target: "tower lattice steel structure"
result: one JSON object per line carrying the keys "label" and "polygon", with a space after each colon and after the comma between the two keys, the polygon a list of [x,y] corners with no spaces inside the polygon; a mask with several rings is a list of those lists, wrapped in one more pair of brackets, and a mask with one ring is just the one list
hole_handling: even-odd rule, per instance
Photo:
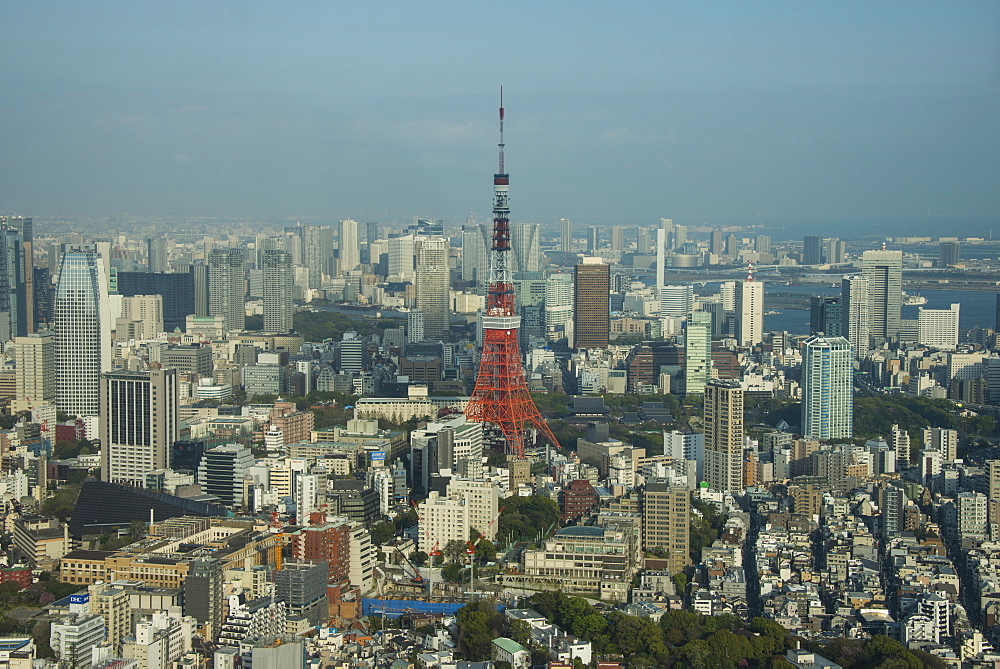
{"label": "tower lattice steel structure", "polygon": [[505,172],[503,127],[504,113],[501,88],[500,115],[499,170],[494,176],[493,230],[491,239],[490,278],[485,309],[482,319],[484,341],[476,385],[465,412],[468,419],[490,424],[504,439],[506,452],[520,459],[524,459],[526,426],[530,423],[557,448],[559,444],[529,394],[520,355],[518,333],[520,318],[515,310],[514,291],[511,269],[511,252],[508,197],[509,175]]}

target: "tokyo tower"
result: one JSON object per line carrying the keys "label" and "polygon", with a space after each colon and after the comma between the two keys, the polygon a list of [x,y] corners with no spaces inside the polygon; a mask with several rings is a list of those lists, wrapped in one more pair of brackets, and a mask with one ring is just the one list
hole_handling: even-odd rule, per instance
{"label": "tokyo tower", "polygon": [[509,175],[505,172],[503,127],[504,113],[501,88],[499,115],[500,123],[499,168],[494,177],[493,230],[491,239],[490,274],[485,311],[482,316],[484,340],[476,386],[465,410],[467,419],[490,424],[504,439],[506,452],[518,459],[524,459],[526,425],[530,423],[555,446],[560,446],[529,394],[520,355],[518,333],[520,318],[515,310],[514,291],[511,269],[511,252],[508,197]]}

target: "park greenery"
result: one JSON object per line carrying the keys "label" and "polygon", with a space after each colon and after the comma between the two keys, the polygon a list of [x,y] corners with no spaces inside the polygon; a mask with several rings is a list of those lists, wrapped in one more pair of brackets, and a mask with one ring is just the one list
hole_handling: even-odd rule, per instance
{"label": "park greenery", "polygon": [[[301,334],[306,342],[321,342],[328,339],[340,341],[345,332],[353,331],[362,336],[379,334],[387,328],[399,326],[400,322],[389,319],[363,318],[353,318],[346,315],[330,311],[303,311],[294,312],[293,319],[294,331]],[[258,331],[263,329],[263,316],[259,315],[247,316],[245,329],[249,331]]]}
{"label": "park greenery", "polygon": [[[908,650],[898,642],[878,635],[869,640],[838,639],[814,644],[793,638],[785,628],[773,620],[758,617],[746,622],[733,615],[706,616],[692,611],[672,610],[665,612],[659,622],[614,611],[605,614],[580,597],[571,597],[559,592],[541,592],[520,604],[535,610],[566,632],[592,643],[594,655],[606,659],[620,659],[630,667],[687,667],[707,669],[734,669],[738,667],[789,667],[783,655],[798,643],[850,669],[940,668],[944,666],[938,659],[919,651]],[[488,660],[493,637],[506,636],[532,650],[532,662],[537,665],[545,662],[544,650],[532,647],[530,629],[523,621],[510,622],[498,611],[492,599],[480,599],[470,603],[457,612],[459,650],[466,659],[476,661]]]}
{"label": "park greenery", "polygon": [[536,542],[544,539],[559,522],[559,508],[553,500],[544,496],[532,495],[527,497],[511,496],[501,501],[501,511],[498,522],[497,536],[500,541],[513,543],[519,541]]}

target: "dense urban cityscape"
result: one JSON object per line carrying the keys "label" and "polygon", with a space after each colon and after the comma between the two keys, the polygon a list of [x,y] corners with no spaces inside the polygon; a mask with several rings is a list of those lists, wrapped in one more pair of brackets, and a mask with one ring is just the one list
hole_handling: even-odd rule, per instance
{"label": "dense urban cityscape", "polygon": [[1000,669],[1000,195],[996,3],[570,3],[217,3],[26,3],[0,2],[3,166],[0,179],[0,669],[787,669]]}

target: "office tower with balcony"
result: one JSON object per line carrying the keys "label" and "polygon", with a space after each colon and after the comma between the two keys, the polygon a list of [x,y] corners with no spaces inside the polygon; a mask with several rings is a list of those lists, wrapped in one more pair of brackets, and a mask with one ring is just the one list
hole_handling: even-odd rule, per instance
{"label": "office tower with balcony", "polygon": [[764,283],[749,278],[744,281],[736,281],[735,286],[735,303],[736,337],[739,345],[745,347],[752,347],[763,342],[763,315]]}
{"label": "office tower with balcony", "polygon": [[475,282],[478,288],[484,289],[489,280],[488,273],[489,269],[488,261],[487,242],[488,232],[482,224],[465,224],[462,230],[462,253],[461,257],[462,267],[461,279],[465,282]]}
{"label": "office tower with balcony", "polygon": [[868,281],[871,325],[871,336],[880,343],[899,336],[902,301],[902,251],[882,250],[866,250],[862,255],[862,274]]}
{"label": "office tower with balcony", "polygon": [[287,334],[293,330],[292,272],[291,256],[287,251],[268,250],[263,253],[263,323],[265,331],[275,333]]}
{"label": "office tower with balcony", "polygon": [[712,363],[711,352],[712,328],[712,314],[704,311],[699,311],[692,313],[686,324],[685,335],[685,366],[684,370],[685,392],[687,395],[704,393],[705,384],[710,380]]}
{"label": "office tower with balcony", "polygon": [[225,331],[242,331],[245,327],[245,287],[244,250],[240,248],[222,248],[213,250],[209,256],[209,299],[210,316],[223,316]]}
{"label": "office tower with balcony", "polygon": [[823,262],[822,252],[823,250],[823,237],[816,235],[808,235],[803,238],[803,245],[802,264],[807,265],[817,265]]}
{"label": "office tower with balcony", "polygon": [[146,372],[109,372],[101,375],[101,480],[136,487],[145,487],[146,475],[150,471],[169,467],[171,447],[178,438],[179,423],[177,371],[173,369],[159,369]]}
{"label": "office tower with balcony", "polygon": [[560,251],[564,253],[572,253],[572,223],[571,219],[565,218],[560,218]]}
{"label": "office tower with balcony", "polygon": [[449,249],[448,241],[443,238],[421,238],[417,245],[416,298],[416,309],[424,313],[424,333],[427,339],[442,339],[448,335],[450,315],[449,292],[450,288]]}
{"label": "office tower with balcony", "polygon": [[574,305],[573,348],[581,349],[598,348],[605,348],[609,345],[610,329],[610,267],[599,258],[585,257],[582,264],[574,266]]}
{"label": "office tower with balcony", "polygon": [[303,227],[303,261],[308,271],[308,288],[318,290],[323,288],[323,277],[330,274],[333,252],[333,230],[327,227],[308,225]]}
{"label": "office tower with balcony", "polygon": [[361,229],[359,223],[351,218],[339,221],[338,256],[338,272],[343,275],[358,268],[360,261]]}
{"label": "office tower with balcony", "polygon": [[705,476],[711,488],[718,491],[739,492],[743,490],[744,392],[737,381],[711,381],[705,386],[704,393]]}
{"label": "office tower with balcony", "polygon": [[870,349],[871,331],[871,300],[869,294],[869,281],[866,277],[859,275],[846,277],[842,280],[841,299],[840,304],[842,320],[841,325],[841,334],[847,338],[852,347],[855,358],[860,358]]}
{"label": "office tower with balcony", "polygon": [[851,437],[853,421],[853,360],[851,346],[846,338],[839,336],[813,336],[805,341],[803,351],[802,376],[801,431],[808,438],[825,440]]}
{"label": "office tower with balcony", "polygon": [[667,562],[667,571],[672,574],[682,572],[690,562],[689,548],[690,536],[690,493],[686,488],[672,485],[664,479],[653,479],[646,484],[641,497],[642,534],[645,550],[650,551],[656,550],[665,554]]}

